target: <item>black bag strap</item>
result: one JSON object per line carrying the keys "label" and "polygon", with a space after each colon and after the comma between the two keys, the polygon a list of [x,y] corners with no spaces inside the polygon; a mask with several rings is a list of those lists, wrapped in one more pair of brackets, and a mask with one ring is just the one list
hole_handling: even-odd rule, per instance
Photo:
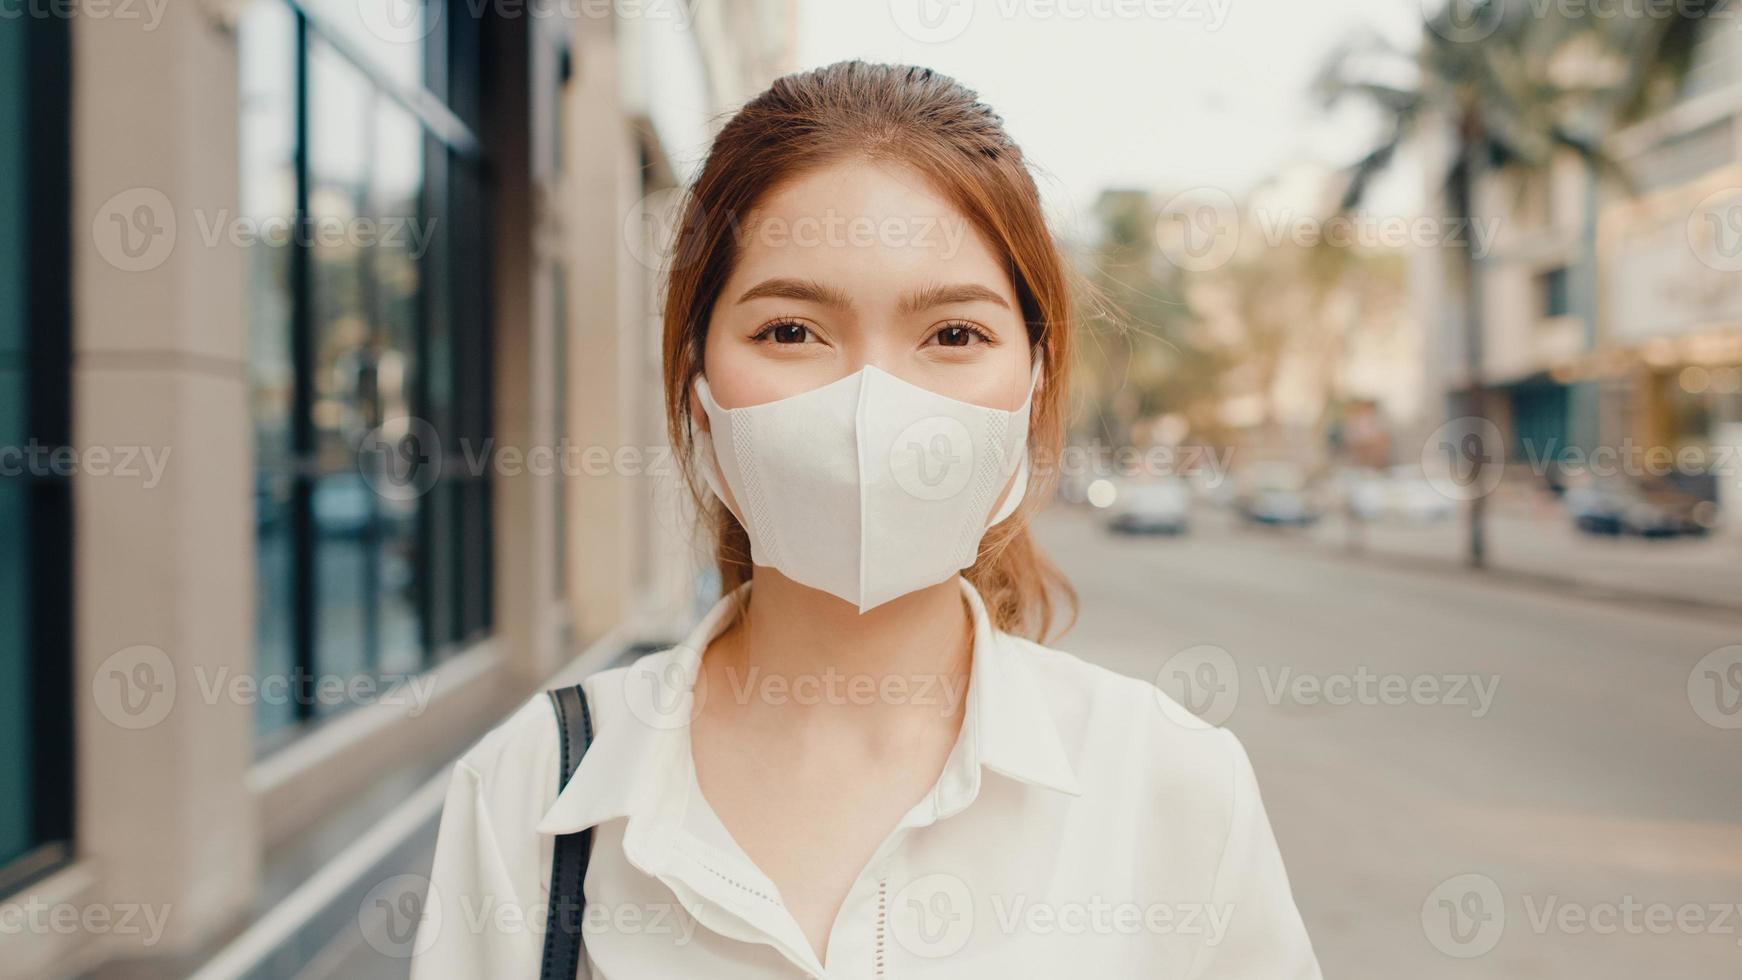
{"label": "black bag strap", "polygon": [[[576,980],[583,954],[582,920],[584,909],[584,882],[590,856],[593,831],[589,828],[555,837],[550,886],[550,907],[545,938],[541,977],[545,980]],[[581,685],[547,691],[558,721],[561,750],[558,792],[567,786],[594,737],[589,707]]]}

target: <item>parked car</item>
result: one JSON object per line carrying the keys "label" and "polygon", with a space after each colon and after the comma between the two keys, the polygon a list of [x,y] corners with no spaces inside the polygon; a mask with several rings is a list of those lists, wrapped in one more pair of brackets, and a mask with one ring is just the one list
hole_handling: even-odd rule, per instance
{"label": "parked car", "polygon": [[1456,503],[1438,490],[1416,467],[1401,464],[1386,471],[1369,471],[1349,478],[1345,485],[1348,506],[1355,518],[1366,521],[1397,520],[1414,523],[1428,523],[1452,518],[1456,511]]}
{"label": "parked car", "polygon": [[1157,479],[1124,484],[1114,506],[1109,528],[1115,532],[1141,534],[1155,533],[1178,534],[1188,531],[1192,493],[1188,483],[1177,477],[1165,477]]}
{"label": "parked car", "polygon": [[1649,537],[1707,534],[1717,523],[1717,508],[1715,504],[1665,481],[1655,479],[1640,481],[1617,477],[1594,481],[1588,485],[1568,488],[1563,498],[1577,528],[1588,533],[1613,535],[1632,534]]}
{"label": "parked car", "polygon": [[1252,464],[1242,473],[1236,500],[1237,508],[1242,517],[1251,522],[1268,525],[1305,526],[1316,522],[1320,516],[1319,509],[1311,494],[1305,469],[1294,464],[1278,462]]}

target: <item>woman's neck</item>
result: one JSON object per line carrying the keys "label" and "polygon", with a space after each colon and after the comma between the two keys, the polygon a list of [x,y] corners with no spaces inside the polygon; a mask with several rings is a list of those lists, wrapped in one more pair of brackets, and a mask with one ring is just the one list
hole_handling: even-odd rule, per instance
{"label": "woman's neck", "polygon": [[709,701],[725,692],[740,707],[797,721],[855,717],[873,718],[891,712],[921,712],[935,718],[959,717],[967,689],[973,639],[973,622],[956,578],[899,597],[862,614],[850,603],[828,593],[804,586],[767,567],[758,567],[743,617],[708,648],[704,669],[709,678]]}

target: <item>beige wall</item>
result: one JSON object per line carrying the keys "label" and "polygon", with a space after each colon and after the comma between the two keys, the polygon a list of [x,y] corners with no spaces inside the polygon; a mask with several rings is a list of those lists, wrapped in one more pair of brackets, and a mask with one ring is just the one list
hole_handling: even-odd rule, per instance
{"label": "beige wall", "polygon": [[[74,440],[79,447],[143,447],[169,453],[162,482],[81,476],[75,480],[77,860],[18,897],[113,909],[143,903],[168,913],[162,942],[144,949],[143,936],[0,934],[0,977],[65,975],[112,956],[161,956],[201,947],[234,926],[256,900],[265,854],[411,761],[458,748],[568,661],[582,643],[652,615],[678,622],[691,610],[693,574],[700,556],[667,458],[660,478],[640,472],[664,445],[656,274],[636,209],[644,195],[642,119],[624,110],[618,25],[592,18],[533,23],[539,40],[520,53],[498,52],[490,132],[508,137],[489,149],[497,176],[495,283],[497,445],[563,448],[555,411],[564,387],[569,444],[641,451],[644,464],[616,474],[498,473],[496,484],[496,636],[436,669],[434,700],[420,716],[386,704],[359,706],[262,759],[256,759],[253,708],[246,700],[205,694],[214,678],[254,676],[255,539],[245,249],[224,239],[208,244],[201,230],[239,213],[237,54],[230,3],[169,4],[155,31],[123,19],[74,18]],[[739,99],[765,85],[771,57],[788,43],[753,44],[731,33],[790,23],[790,0],[709,11],[696,41],[717,99]],[[137,217],[176,234],[166,254],[130,252],[119,236]],[[549,95],[564,34],[572,43],[575,74],[563,96]],[[558,364],[557,271],[567,275],[567,359]],[[561,117],[566,171],[552,172],[546,142]]]}
{"label": "beige wall", "polygon": [[[223,698],[205,700],[194,670],[252,672],[253,501],[242,252],[232,244],[203,242],[200,223],[236,211],[237,192],[237,119],[236,86],[210,82],[237,77],[234,40],[216,29],[201,6],[169,5],[157,30],[145,32],[134,22],[83,17],[73,20],[74,440],[78,446],[157,446],[170,451],[163,484],[149,490],[135,480],[75,478],[76,665],[78,859],[95,873],[94,900],[111,906],[142,901],[171,908],[164,942],[170,949],[201,940],[229,919],[255,888],[260,848],[245,774],[252,760],[252,715],[248,707]],[[130,257],[113,232],[116,213],[130,223],[142,205],[160,228],[175,220],[174,243],[158,265],[152,252]],[[145,715],[126,716],[104,691],[139,678],[175,687],[132,692],[150,705]],[[148,720],[161,703],[165,717],[144,728],[123,727]],[[109,951],[125,951],[129,937],[110,935]]]}

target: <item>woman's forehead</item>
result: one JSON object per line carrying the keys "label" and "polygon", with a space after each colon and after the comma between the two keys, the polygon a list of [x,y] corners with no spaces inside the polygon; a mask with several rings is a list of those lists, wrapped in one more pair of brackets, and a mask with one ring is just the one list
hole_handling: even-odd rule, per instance
{"label": "woman's forehead", "polygon": [[733,278],[734,285],[774,275],[803,275],[851,291],[875,292],[887,290],[893,280],[905,283],[926,279],[975,280],[1008,295],[1011,291],[1005,263],[974,224],[912,167],[856,161],[833,165],[796,177],[771,190],[734,230],[737,253]]}

